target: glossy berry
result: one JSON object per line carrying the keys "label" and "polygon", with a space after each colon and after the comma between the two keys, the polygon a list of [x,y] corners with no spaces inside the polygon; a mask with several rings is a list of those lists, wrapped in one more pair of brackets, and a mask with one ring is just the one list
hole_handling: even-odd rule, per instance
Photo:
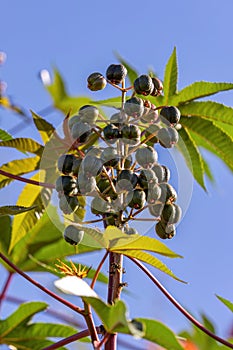
{"label": "glossy berry", "polygon": [[59,199],[59,206],[63,213],[69,215],[78,209],[79,205],[79,201],[78,201],[77,197],[71,197],[66,195],[62,195]]}
{"label": "glossy berry", "polygon": [[117,166],[120,158],[118,154],[117,149],[112,147],[106,147],[103,151],[101,158],[105,166],[109,166],[113,167]]}
{"label": "glossy berry", "polygon": [[77,115],[70,117],[68,120],[68,126],[71,132],[71,130],[74,124],[81,122],[80,116],[78,115]]}
{"label": "glossy berry", "polygon": [[144,207],[146,202],[146,196],[144,191],[142,190],[136,189],[132,192],[128,192],[130,193],[127,195],[128,206],[135,209],[140,209]]}
{"label": "glossy berry", "polygon": [[159,140],[160,145],[164,147],[165,148],[170,148],[174,146],[178,141],[179,137],[179,135],[176,129],[174,128],[168,127],[166,128],[162,128],[158,131],[157,136]]}
{"label": "glossy berry", "polygon": [[147,197],[146,195],[147,202],[149,205],[153,205],[160,199],[161,193],[161,189],[159,185],[158,184],[154,184],[156,185],[150,186],[147,190]]}
{"label": "glossy berry", "polygon": [[105,128],[104,126],[103,132],[105,140],[112,144],[116,142],[121,136],[121,134],[119,130],[119,128],[112,124],[108,124]]}
{"label": "glossy berry", "polygon": [[129,99],[125,102],[124,109],[125,113],[129,116],[131,116],[135,118],[137,118],[141,117],[144,111],[144,108],[143,101],[141,98],[137,97],[133,97]]}
{"label": "glossy berry", "polygon": [[161,94],[162,89],[163,91],[163,86],[162,82],[159,78],[155,77],[152,77],[152,81],[154,86],[154,88],[151,94],[151,96],[159,96],[157,95]]}
{"label": "glossy berry", "polygon": [[174,204],[165,204],[161,216],[162,221],[167,224],[169,225],[177,223],[180,219],[182,214],[181,209],[178,205]]}
{"label": "glossy berry", "polygon": [[65,154],[61,156],[60,156],[58,160],[57,165],[59,171],[66,175],[71,173],[72,171],[73,163],[76,158],[74,155],[70,154]]}
{"label": "glossy berry", "polygon": [[159,203],[156,203],[152,205],[149,206],[149,211],[151,215],[156,217],[160,217],[164,206],[162,203],[158,202]]}
{"label": "glossy berry", "polygon": [[144,107],[144,111],[142,117],[140,119],[141,122],[146,123],[155,123],[159,121],[159,115],[158,110],[156,110],[154,106],[153,108]]}
{"label": "glossy berry", "polygon": [[85,123],[92,124],[90,125],[95,124],[96,120],[97,120],[99,115],[99,111],[97,107],[90,105],[83,105],[79,110],[79,112],[80,120]]}
{"label": "glossy berry", "polygon": [[58,177],[56,181],[55,188],[57,192],[63,192],[66,194],[72,194],[76,192],[77,188],[76,181],[73,177],[69,176],[65,175],[67,176],[62,176]]}
{"label": "glossy berry", "polygon": [[80,158],[76,158],[76,156],[73,162],[72,168],[72,172],[74,176],[78,176],[80,168],[82,161],[82,159]]}
{"label": "glossy berry", "polygon": [[91,203],[91,212],[96,215],[102,215],[110,211],[110,206],[108,202],[103,199],[99,197],[94,197]]}
{"label": "glossy berry", "polygon": [[138,148],[135,154],[136,162],[137,160],[138,164],[145,168],[149,168],[153,166],[157,161],[158,157],[158,155],[154,148],[150,146],[145,146],[147,147],[142,147]]}
{"label": "glossy berry", "polygon": [[160,111],[160,116],[163,122],[167,123],[168,121],[168,124],[172,124],[174,126],[179,122],[180,118],[180,112],[178,108],[174,106],[164,106]]}
{"label": "glossy berry", "polygon": [[90,193],[95,191],[96,185],[96,180],[94,176],[88,177],[87,179],[87,176],[81,172],[80,172],[78,176],[77,181],[78,192],[82,194],[85,194]]}
{"label": "glossy berry", "polygon": [[124,125],[121,131],[122,133],[122,138],[124,143],[131,145],[135,145],[139,143],[140,141],[141,132],[138,126],[136,125],[130,124],[128,125]]}
{"label": "glossy berry", "polygon": [[97,72],[93,72],[95,73],[90,74],[87,79],[88,87],[91,91],[96,91],[101,90],[105,88],[107,83],[106,80],[101,73]]}
{"label": "glossy berry", "polygon": [[110,118],[111,123],[116,127],[119,127],[126,122],[127,118],[126,114],[122,111],[121,112],[113,114]]}
{"label": "glossy berry", "polygon": [[140,75],[134,82],[134,89],[137,94],[141,94],[145,96],[146,96],[151,94],[154,88],[153,82],[151,77],[148,75]]}
{"label": "glossy berry", "polygon": [[86,142],[89,137],[91,133],[91,128],[89,124],[79,121],[81,122],[76,123],[72,126],[71,133],[72,138],[81,143],[82,143]]}
{"label": "glossy berry", "polygon": [[158,182],[158,180],[153,170],[149,169],[142,169],[138,177],[138,182],[140,186],[144,189],[148,189],[148,188],[153,186],[154,185]]}
{"label": "glossy berry", "polygon": [[134,188],[135,188],[138,182],[138,176],[131,170],[127,170],[125,169],[121,171],[117,178],[116,188],[120,191],[124,190],[129,191],[130,191]]}
{"label": "glossy berry", "polygon": [[150,125],[146,130],[145,133],[145,137],[150,139],[147,142],[148,145],[154,144],[158,142],[158,138],[157,135],[158,131],[160,128],[158,125],[154,124]]}
{"label": "glossy berry", "polygon": [[168,182],[170,178],[170,173],[169,169],[165,166],[157,164],[154,164],[152,168],[152,170],[153,170],[155,174],[158,179],[159,184],[160,183],[164,182]]}
{"label": "glossy berry", "polygon": [[65,230],[63,236],[66,242],[67,242],[72,245],[76,245],[80,243],[82,240],[84,235],[84,231],[82,229],[78,228],[77,227],[73,225],[70,225],[65,228]]}
{"label": "glossy berry", "polygon": [[99,158],[91,155],[86,155],[81,164],[81,168],[83,173],[84,173],[87,178],[94,176],[95,176],[101,172],[102,170],[103,165],[103,161]]}
{"label": "glossy berry", "polygon": [[161,221],[157,223],[155,227],[155,230],[158,236],[162,239],[171,239],[176,234],[176,230],[174,225],[166,225]]}
{"label": "glossy berry", "polygon": [[107,79],[113,83],[117,85],[119,85],[125,78],[127,74],[127,69],[121,64],[112,64],[107,68],[106,75]]}
{"label": "glossy berry", "polygon": [[161,190],[160,202],[165,203],[163,204],[175,202],[177,198],[177,194],[176,191],[170,184],[166,183],[162,183],[158,186],[160,186]]}

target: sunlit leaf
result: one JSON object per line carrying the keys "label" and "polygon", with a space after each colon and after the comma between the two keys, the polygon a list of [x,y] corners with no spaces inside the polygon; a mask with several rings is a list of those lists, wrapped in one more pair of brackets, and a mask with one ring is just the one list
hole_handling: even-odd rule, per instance
{"label": "sunlit leaf", "polygon": [[[26,203],[30,206],[36,206],[36,211],[30,211],[21,215],[18,215],[14,217],[12,228],[12,236],[9,251],[11,251],[15,244],[21,240],[28,232],[32,228],[43,213],[45,208],[49,203],[52,191],[48,188],[27,184],[22,191],[17,201],[17,205],[21,205]],[[44,175],[38,173],[31,178],[34,180],[39,181],[43,181]]]}
{"label": "sunlit leaf", "polygon": [[216,295],[219,300],[226,306],[227,306],[229,310],[233,312],[233,303],[230,301],[218,295]]}
{"label": "sunlit leaf", "polygon": [[42,154],[43,150],[44,147],[34,140],[29,138],[17,138],[6,141],[1,141],[0,143],[0,147],[9,147],[14,148],[20,151],[33,153],[39,156]]}
{"label": "sunlit leaf", "polygon": [[6,131],[2,129],[0,129],[0,140],[7,141],[13,139],[13,137]]}
{"label": "sunlit leaf", "polygon": [[8,248],[10,243],[11,235],[11,218],[8,216],[3,216],[5,217],[0,217],[0,225],[1,229],[0,234],[0,250],[3,254],[7,254]]}
{"label": "sunlit leaf", "polygon": [[[32,172],[39,169],[39,167],[40,157],[36,156],[37,157],[33,157],[22,159],[14,160],[10,162],[3,164],[0,168],[0,169],[13,175],[18,175],[18,176]],[[2,188],[10,184],[14,179],[5,176],[1,174],[0,175],[0,188]]]}
{"label": "sunlit leaf", "polygon": [[209,96],[215,94],[219,92],[233,89],[233,84],[224,82],[222,83],[199,81],[200,82],[195,82],[190,85],[187,86],[183,89],[179,91],[177,95],[173,98],[172,99],[172,104],[178,105],[192,101],[201,98]]}
{"label": "sunlit leaf", "polygon": [[18,206],[12,205],[9,205],[5,206],[1,206],[0,209],[0,216],[11,215],[16,215],[21,214],[28,211],[35,209],[36,207],[35,205],[30,207]]}
{"label": "sunlit leaf", "polygon": [[6,319],[0,321],[0,336],[3,338],[18,326],[26,323],[37,313],[46,309],[47,308],[47,304],[43,302],[27,302],[29,303],[24,303],[19,306],[17,310]]}
{"label": "sunlit leaf", "polygon": [[57,102],[67,96],[66,89],[63,78],[62,77],[59,71],[56,68],[53,70],[54,76],[52,84],[48,85],[46,85],[46,87],[48,91],[53,98],[54,101]]}
{"label": "sunlit leaf", "polygon": [[31,111],[33,118],[34,123],[44,143],[47,143],[53,134],[55,130],[55,129],[52,124],[51,124],[43,118],[37,114],[35,112]]}
{"label": "sunlit leaf", "polygon": [[177,60],[176,49],[175,47],[168,61],[165,69],[163,85],[164,89],[163,88],[165,98],[165,102],[166,104],[170,102],[169,101],[170,96],[175,95],[177,91],[177,87],[178,71]]}

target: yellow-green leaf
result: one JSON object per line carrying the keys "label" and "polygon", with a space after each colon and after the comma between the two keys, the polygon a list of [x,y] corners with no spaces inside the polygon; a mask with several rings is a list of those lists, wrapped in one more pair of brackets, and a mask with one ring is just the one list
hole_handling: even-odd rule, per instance
{"label": "yellow-green leaf", "polygon": [[0,209],[0,216],[11,215],[16,215],[21,214],[28,211],[35,209],[36,207],[35,205],[30,207],[19,206],[13,205],[9,205],[5,206],[1,206]]}
{"label": "yellow-green leaf", "polygon": [[43,150],[44,147],[34,140],[30,138],[17,138],[6,141],[1,141],[0,143],[0,147],[9,147],[14,148],[20,151],[33,153],[39,156],[42,154]]}
{"label": "yellow-green leaf", "polygon": [[52,124],[51,124],[43,118],[37,114],[35,112],[31,111],[33,118],[34,123],[36,127],[39,132],[42,139],[44,143],[47,143],[53,134],[55,130],[55,129]]}
{"label": "yellow-green leaf", "polygon": [[169,103],[169,98],[172,96],[176,94],[177,90],[178,69],[177,60],[176,49],[175,47],[168,61],[165,69],[163,87],[164,85],[164,90],[163,88],[165,98],[165,102],[166,104]]}

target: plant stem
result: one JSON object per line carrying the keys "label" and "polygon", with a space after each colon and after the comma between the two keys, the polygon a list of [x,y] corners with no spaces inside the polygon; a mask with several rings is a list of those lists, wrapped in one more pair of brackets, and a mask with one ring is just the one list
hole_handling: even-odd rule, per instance
{"label": "plant stem", "polygon": [[106,252],[99,264],[96,270],[95,274],[91,283],[90,287],[93,289],[96,281],[98,277],[100,271],[109,253],[107,250]]}
{"label": "plant stem", "polygon": [[11,281],[14,273],[11,271],[7,273],[9,274],[8,275],[5,283],[3,287],[2,291],[0,295],[0,308],[2,304],[2,303],[6,296],[7,291],[9,287]]}
{"label": "plant stem", "polygon": [[6,257],[1,253],[0,254],[0,258],[8,265],[19,274],[31,283],[44,292],[61,303],[65,305],[71,309],[83,315],[84,311],[84,310],[77,306],[71,303],[60,297],[30,277],[21,270],[15,265]]}
{"label": "plant stem", "polygon": [[233,344],[221,338],[210,331],[206,328],[197,320],[189,313],[185,310],[183,306],[178,303],[178,302],[166,289],[154,276],[141,262],[134,258],[128,256],[128,258],[134,262],[152,281],[162,292],[177,309],[188,319],[197,327],[209,336],[219,342],[232,349],[233,349]]}
{"label": "plant stem", "polygon": [[96,348],[96,350],[101,350],[101,348],[105,343],[106,345],[106,343],[111,335],[110,333],[105,333],[104,337],[103,338],[100,342]]}
{"label": "plant stem", "polygon": [[[83,314],[89,331],[91,338],[93,346],[95,343],[99,343],[99,340],[95,325],[93,319],[91,311],[91,309],[90,305],[85,302],[84,303],[84,310],[85,310],[84,314]],[[94,347],[95,349],[95,346]]]}
{"label": "plant stem", "polygon": [[34,185],[35,185],[48,188],[54,189],[55,187],[55,185],[53,184],[41,182],[30,179],[24,178],[20,176],[12,174],[8,172],[4,171],[0,169],[0,175],[2,175],[12,179],[27,183]]}

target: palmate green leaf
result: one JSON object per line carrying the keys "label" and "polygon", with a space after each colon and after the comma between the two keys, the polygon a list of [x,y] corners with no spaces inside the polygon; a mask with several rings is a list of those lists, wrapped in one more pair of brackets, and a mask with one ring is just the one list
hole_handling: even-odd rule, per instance
{"label": "palmate green leaf", "polygon": [[117,53],[115,53],[115,55],[119,62],[124,65],[127,70],[127,76],[131,84],[133,85],[135,80],[138,76],[138,72],[128,63]]}
{"label": "palmate green leaf", "polygon": [[13,139],[12,135],[11,135],[6,131],[2,129],[0,129],[0,140],[5,141],[7,141]]}
{"label": "palmate green leaf", "polygon": [[138,235],[140,234],[128,235],[126,234],[116,227],[112,226],[108,226],[104,233],[104,237],[109,239],[109,250],[113,252],[116,250],[131,250],[129,249],[136,250],[145,250],[154,252],[171,258],[182,257],[171,250],[164,244],[156,239],[150,237],[144,236]]}
{"label": "palmate green leaf", "polygon": [[192,138],[189,132],[189,129],[187,128],[183,125],[182,129],[179,132],[179,140],[177,146],[178,149],[182,154],[188,167],[192,173],[197,182],[199,183],[204,190],[206,190],[204,182],[204,174],[205,170],[202,156],[195,142]]}
{"label": "palmate green leaf", "polygon": [[67,96],[65,84],[63,79],[59,71],[58,71],[55,67],[53,71],[54,77],[52,84],[48,85],[46,85],[46,87],[48,91],[53,98],[54,101],[57,102]]}
{"label": "palmate green leaf", "polygon": [[217,298],[226,306],[227,306],[230,311],[233,312],[233,303],[230,301],[218,295],[216,295]]}
{"label": "palmate green leaf", "polygon": [[14,148],[20,151],[33,153],[39,156],[42,154],[44,147],[34,140],[30,138],[16,138],[6,141],[1,141],[0,143],[0,147],[9,147]]}
{"label": "palmate green leaf", "polygon": [[28,211],[32,210],[36,208],[36,206],[26,207],[22,206],[8,205],[6,206],[1,206],[0,209],[0,216],[11,215],[16,215],[21,214]]}
{"label": "palmate green leaf", "polygon": [[37,129],[40,134],[42,141],[46,144],[52,136],[55,130],[55,129],[52,124],[51,124],[43,118],[37,114],[35,112],[31,111],[33,118],[34,123]]}
{"label": "palmate green leaf", "polygon": [[143,339],[145,339],[157,344],[168,350],[183,350],[183,348],[178,341],[174,333],[166,326],[160,322],[155,320],[143,318],[136,318],[135,320],[144,324],[145,328],[145,335],[144,333]]}
{"label": "palmate green leaf", "polygon": [[[31,157],[22,159],[14,160],[10,162],[3,164],[0,168],[0,169],[13,175],[18,175],[18,176],[32,172],[39,169],[40,159],[41,158],[37,156],[35,157]],[[10,184],[14,179],[5,176],[0,174],[0,188],[2,188]]]}
{"label": "palmate green leaf", "polygon": [[[213,121],[219,121],[219,122],[228,124],[232,126],[233,126],[233,108],[224,105],[216,102],[210,101],[204,101],[200,102],[191,102],[187,104],[180,106],[179,107],[182,116],[194,116],[204,118]],[[183,121],[181,117],[181,125]]]}
{"label": "palmate green leaf", "polygon": [[11,237],[11,220],[10,216],[4,216],[0,217],[0,225],[1,229],[0,234],[0,250],[5,256],[7,253]]}
{"label": "palmate green leaf", "polygon": [[20,305],[17,310],[6,319],[0,321],[0,338],[1,338],[5,337],[17,327],[20,325],[28,323],[35,314],[46,309],[47,308],[47,304],[43,302],[28,302]]}
{"label": "palmate green leaf", "polygon": [[197,117],[192,117],[188,118],[183,116],[182,123],[189,132],[192,138],[197,145],[205,148],[213,153],[222,159],[231,170],[233,170],[233,154],[232,150],[233,144],[233,138],[230,137],[213,122],[209,120],[203,118]]}
{"label": "palmate green leaf", "polygon": [[141,250],[134,250],[132,249],[126,250],[117,249],[119,250],[114,250],[114,252],[125,255],[126,256],[138,259],[139,260],[145,262],[150,265],[169,275],[171,277],[181,282],[185,283],[184,281],[180,279],[176,276],[174,274],[164,263],[157,258],[152,255]]}
{"label": "palmate green leaf", "polygon": [[215,125],[225,132],[226,134],[232,138],[233,138],[233,125],[230,125],[223,122],[224,123],[217,121],[215,121]]}
{"label": "palmate green leaf", "polygon": [[102,100],[96,101],[92,101],[97,105],[101,105],[111,107],[118,109],[121,108],[121,97],[119,96],[120,97],[115,97]]}
{"label": "palmate green leaf", "polygon": [[175,47],[168,61],[165,69],[163,85],[164,87],[163,91],[164,91],[165,100],[165,104],[168,104],[171,96],[175,95],[177,91],[177,87],[178,71],[177,60],[176,49]]}
{"label": "palmate green leaf", "polygon": [[220,82],[219,83],[213,82],[199,81],[187,86],[183,89],[178,92],[171,100],[171,104],[180,105],[194,100],[212,95],[222,91],[225,91],[233,89],[233,85],[232,83]]}
{"label": "palmate green leaf", "polygon": [[[9,250],[10,253],[16,243],[20,241],[28,232],[32,228],[43,213],[45,208],[48,204],[51,196],[52,190],[48,188],[27,184],[22,191],[18,198],[17,205],[21,205],[26,203],[30,206],[36,206],[36,210],[27,212],[21,215],[15,216],[13,221],[12,228],[12,235]],[[43,181],[44,177],[44,173],[40,172],[33,176],[32,179],[38,181]]]}

